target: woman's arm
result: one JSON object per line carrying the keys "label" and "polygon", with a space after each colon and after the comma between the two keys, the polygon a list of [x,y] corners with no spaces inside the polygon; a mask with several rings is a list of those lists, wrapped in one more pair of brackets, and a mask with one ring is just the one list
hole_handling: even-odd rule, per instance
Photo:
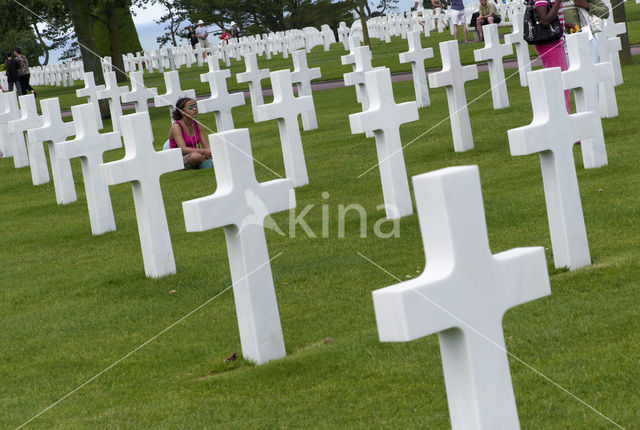
{"label": "woman's arm", "polygon": [[556,0],[553,4],[551,9],[547,12],[547,5],[539,6],[535,9],[539,19],[540,23],[544,26],[548,26],[556,19],[558,11],[562,3],[562,0]]}
{"label": "woman's arm", "polygon": [[[590,13],[588,14],[594,15],[600,18],[604,19],[608,18],[609,14],[609,8],[600,0],[579,0],[574,2],[576,6],[585,8]],[[581,3],[587,3],[583,7]]]}
{"label": "woman's arm", "polygon": [[204,155],[211,157],[211,151],[210,146],[206,132],[204,129],[204,127],[198,126],[199,133],[200,137],[200,141],[202,146],[202,150],[201,150]]}

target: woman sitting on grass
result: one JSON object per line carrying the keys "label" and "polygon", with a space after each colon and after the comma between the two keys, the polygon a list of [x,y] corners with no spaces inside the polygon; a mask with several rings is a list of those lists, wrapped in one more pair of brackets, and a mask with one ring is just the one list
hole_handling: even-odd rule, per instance
{"label": "woman sitting on grass", "polygon": [[198,115],[196,101],[190,98],[182,98],[177,101],[175,110],[172,112],[172,116],[175,121],[170,129],[169,136],[169,148],[179,148],[182,150],[184,169],[193,169],[211,167],[211,152],[208,140],[205,131],[200,127],[195,119]]}

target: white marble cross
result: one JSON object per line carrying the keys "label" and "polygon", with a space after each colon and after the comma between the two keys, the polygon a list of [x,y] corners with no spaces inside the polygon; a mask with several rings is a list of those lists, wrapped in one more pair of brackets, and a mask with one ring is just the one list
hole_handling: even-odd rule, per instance
{"label": "white marble cross", "polygon": [[543,247],[516,248],[493,255],[490,250],[479,176],[477,166],[460,166],[443,169],[413,177],[417,210],[426,260],[425,269],[419,277],[374,291],[373,300],[380,342],[407,342],[437,333],[439,341],[452,429],[519,429],[519,422],[502,326],[502,318],[506,311],[519,305],[551,294]]}
{"label": "white marble cross", "polygon": [[413,80],[417,106],[420,107],[425,107],[430,105],[429,93],[424,64],[425,59],[434,58],[433,48],[422,48],[420,36],[420,31],[411,31],[407,33],[407,37],[409,50],[399,54],[399,59],[400,63],[411,63]]}
{"label": "white marble cross", "polygon": [[131,91],[122,94],[121,97],[122,102],[129,103],[134,102],[136,113],[148,111],[148,104],[147,100],[152,99],[158,95],[158,92],[156,88],[146,88],[144,84],[143,71],[133,71],[128,75],[131,83]]}
{"label": "white marble cross", "polygon": [[[613,68],[610,62],[593,65],[589,44],[588,33],[580,32],[565,36],[569,57],[570,68],[562,73],[565,90],[574,89],[576,112],[594,112],[599,113],[598,98],[598,82],[603,81],[613,82]],[[584,168],[595,168],[607,165],[607,156],[604,138],[600,127],[600,134],[581,141],[581,148]]]}
{"label": "white marble cross", "polygon": [[617,100],[615,94],[615,85],[622,80],[621,68],[618,51],[621,50],[621,42],[619,37],[607,37],[607,33],[601,32],[596,34],[598,48],[598,52],[600,63],[610,62],[613,67],[614,77],[614,81],[603,81],[599,82],[598,97],[599,95],[599,110],[602,118],[612,118],[618,116]]}
{"label": "white marble cross", "polygon": [[95,85],[94,72],[87,72],[83,74],[85,86],[84,88],[76,90],[76,97],[88,97],[88,103],[91,104],[94,108],[98,129],[102,129],[103,127],[102,119],[99,104],[98,92],[102,91],[106,88],[105,85]]}
{"label": "white marble cross", "polygon": [[369,101],[369,109],[360,113],[349,115],[350,124],[352,133],[360,133],[373,130],[375,136],[385,209],[387,218],[396,219],[412,214],[412,205],[404,159],[399,128],[402,124],[420,119],[415,101],[395,104],[390,73],[389,69],[385,68],[364,73]]}
{"label": "white marble cross", "polygon": [[313,99],[309,96],[294,97],[289,70],[281,70],[276,72],[271,72],[270,77],[273,90],[274,98],[272,103],[260,105],[256,109],[256,123],[274,119],[278,120],[279,130],[283,154],[286,176],[292,180],[295,187],[306,185],[309,181],[297,117],[304,112],[314,110]]}
{"label": "white marble cross", "polygon": [[[234,125],[232,113],[232,108],[246,104],[243,92],[229,93],[227,87],[226,79],[230,77],[231,73],[229,69],[219,70],[211,70],[211,67],[209,72],[200,75],[202,82],[209,82],[211,96],[207,99],[197,101],[199,113],[203,113],[214,112],[215,119],[218,132],[226,131],[234,129]],[[207,59],[211,62],[211,56]],[[217,59],[214,63],[217,64]]]}
{"label": "white marble cross", "polygon": [[100,166],[103,162],[103,152],[119,148],[123,145],[118,131],[103,134],[99,133],[91,104],[71,106],[75,128],[75,139],[68,141],[54,143],[56,156],[61,160],[77,158],[81,158],[81,163],[92,234],[99,235],[116,229],[114,216],[110,198],[108,186],[103,182],[100,171]]}
{"label": "white marble cross", "polygon": [[286,355],[264,229],[264,218],[274,213],[287,210],[295,207],[295,197],[290,179],[280,179],[258,184],[255,175],[248,129],[239,129],[210,135],[217,188],[215,194],[182,203],[187,232],[192,232],[224,227],[235,300],[243,357],[260,364]]}
{"label": "white marble cross", "polygon": [[182,90],[181,88],[178,71],[164,72],[164,78],[166,89],[166,93],[162,95],[158,95],[154,97],[154,103],[155,107],[170,106],[170,118],[171,116],[171,110],[175,104],[180,98],[187,97],[195,100],[196,98],[195,90],[191,89],[187,90]]}
{"label": "white marble cross", "polygon": [[512,156],[539,153],[555,267],[559,268],[564,267],[574,270],[590,264],[590,256],[572,148],[575,142],[602,134],[601,123],[595,112],[586,112],[569,115],[566,110],[561,73],[559,67],[529,72],[528,80],[533,111],[533,122],[529,125],[507,131]]}
{"label": "white marble cross", "polygon": [[512,32],[505,35],[505,43],[515,45],[515,48],[521,87],[527,87],[527,81],[526,77],[528,72],[532,70],[528,43],[524,41],[522,28],[524,12],[515,12],[509,15],[509,20],[512,24]]}
{"label": "white marble cross", "polygon": [[500,44],[497,24],[489,24],[482,27],[485,41],[485,47],[480,49],[474,50],[474,57],[476,62],[483,61],[487,61],[490,81],[493,105],[494,109],[501,109],[509,106],[509,101],[502,58],[513,53],[513,47],[509,44]]}
{"label": "white marble cross", "polygon": [[2,157],[8,158],[13,156],[12,149],[12,133],[10,133],[7,124],[8,122],[19,119],[21,115],[20,110],[18,105],[17,94],[14,90],[10,92],[0,92],[0,118],[0,152],[2,152]]}
{"label": "white marble cross", "polygon": [[116,77],[116,73],[112,71],[104,73],[106,89],[97,92],[97,99],[108,99],[113,131],[120,131],[119,119],[122,115],[122,109],[120,96],[128,91],[128,86],[119,87]]}
{"label": "white marble cross", "polygon": [[176,269],[160,183],[160,176],[165,173],[183,169],[182,151],[178,148],[155,152],[153,145],[153,135],[148,111],[124,116],[121,118],[123,139],[126,153],[123,159],[101,165],[102,179],[107,186],[131,182],[139,234],[146,276],[156,278],[176,273]]}
{"label": "white marble cross", "polygon": [[429,74],[429,83],[431,88],[446,87],[446,91],[449,109],[454,149],[457,153],[473,149],[474,145],[469,116],[464,85],[466,81],[472,80],[478,78],[478,71],[476,65],[461,66],[457,40],[439,43],[441,54],[443,67],[441,71]]}
{"label": "white marble cross", "polygon": [[7,122],[8,131],[11,135],[10,139],[12,146],[12,153],[15,167],[18,168],[29,166],[29,158],[27,150],[24,132],[30,129],[42,127],[43,122],[42,117],[38,115],[35,97],[33,94],[23,95],[18,97],[21,115],[19,119],[14,120]]}
{"label": "white marble cross", "polygon": [[68,159],[61,160],[56,157],[55,142],[64,142],[70,137],[75,136],[75,127],[73,122],[63,122],[58,98],[50,98],[40,101],[43,123],[42,127],[26,131],[33,185],[37,185],[49,182],[49,174],[43,142],[48,142],[49,154],[57,204],[65,204],[77,201],[77,199],[71,166]]}
{"label": "white marble cross", "polygon": [[253,115],[255,120],[256,114],[256,107],[260,105],[264,104],[264,100],[262,91],[261,80],[269,78],[269,69],[259,69],[257,62],[257,58],[255,53],[249,53],[244,56],[246,71],[241,73],[236,74],[236,79],[238,83],[248,82]]}
{"label": "white marble cross", "polygon": [[602,31],[596,34],[600,62],[612,62],[614,73],[614,85],[617,86],[623,84],[623,77],[621,67],[619,52],[622,48],[620,38],[616,36],[626,33],[626,26],[625,22],[615,23],[612,8],[610,1],[604,1],[609,9],[609,13],[608,17],[603,19],[603,26]]}
{"label": "white marble cross", "polygon": [[[312,96],[311,80],[318,79],[321,77],[321,72],[319,67],[309,69],[307,63],[307,57],[304,50],[298,50],[291,53],[292,54],[294,69],[291,75],[291,80],[296,86],[299,96]],[[305,131],[317,129],[318,127],[315,109],[314,110],[302,113],[302,124]]]}

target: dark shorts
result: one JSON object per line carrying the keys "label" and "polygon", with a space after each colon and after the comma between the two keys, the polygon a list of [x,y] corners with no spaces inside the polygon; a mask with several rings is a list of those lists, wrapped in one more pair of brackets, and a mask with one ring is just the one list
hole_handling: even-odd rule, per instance
{"label": "dark shorts", "polygon": [[[191,152],[183,156],[184,171],[185,170],[193,169],[197,169],[200,167],[197,165],[193,165],[190,163],[190,159],[193,153],[194,152]],[[206,159],[211,159],[211,157],[206,156]]]}

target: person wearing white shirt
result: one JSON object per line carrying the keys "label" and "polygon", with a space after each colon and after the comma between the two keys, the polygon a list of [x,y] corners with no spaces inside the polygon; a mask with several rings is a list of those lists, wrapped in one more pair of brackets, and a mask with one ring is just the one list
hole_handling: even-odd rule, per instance
{"label": "person wearing white shirt", "polygon": [[[208,36],[208,32],[204,26],[204,22],[200,19],[198,22],[198,27],[195,31],[199,42],[202,47],[203,48],[207,49],[211,48],[210,43],[207,38]],[[206,50],[203,54],[203,59],[206,59],[207,55]]]}

